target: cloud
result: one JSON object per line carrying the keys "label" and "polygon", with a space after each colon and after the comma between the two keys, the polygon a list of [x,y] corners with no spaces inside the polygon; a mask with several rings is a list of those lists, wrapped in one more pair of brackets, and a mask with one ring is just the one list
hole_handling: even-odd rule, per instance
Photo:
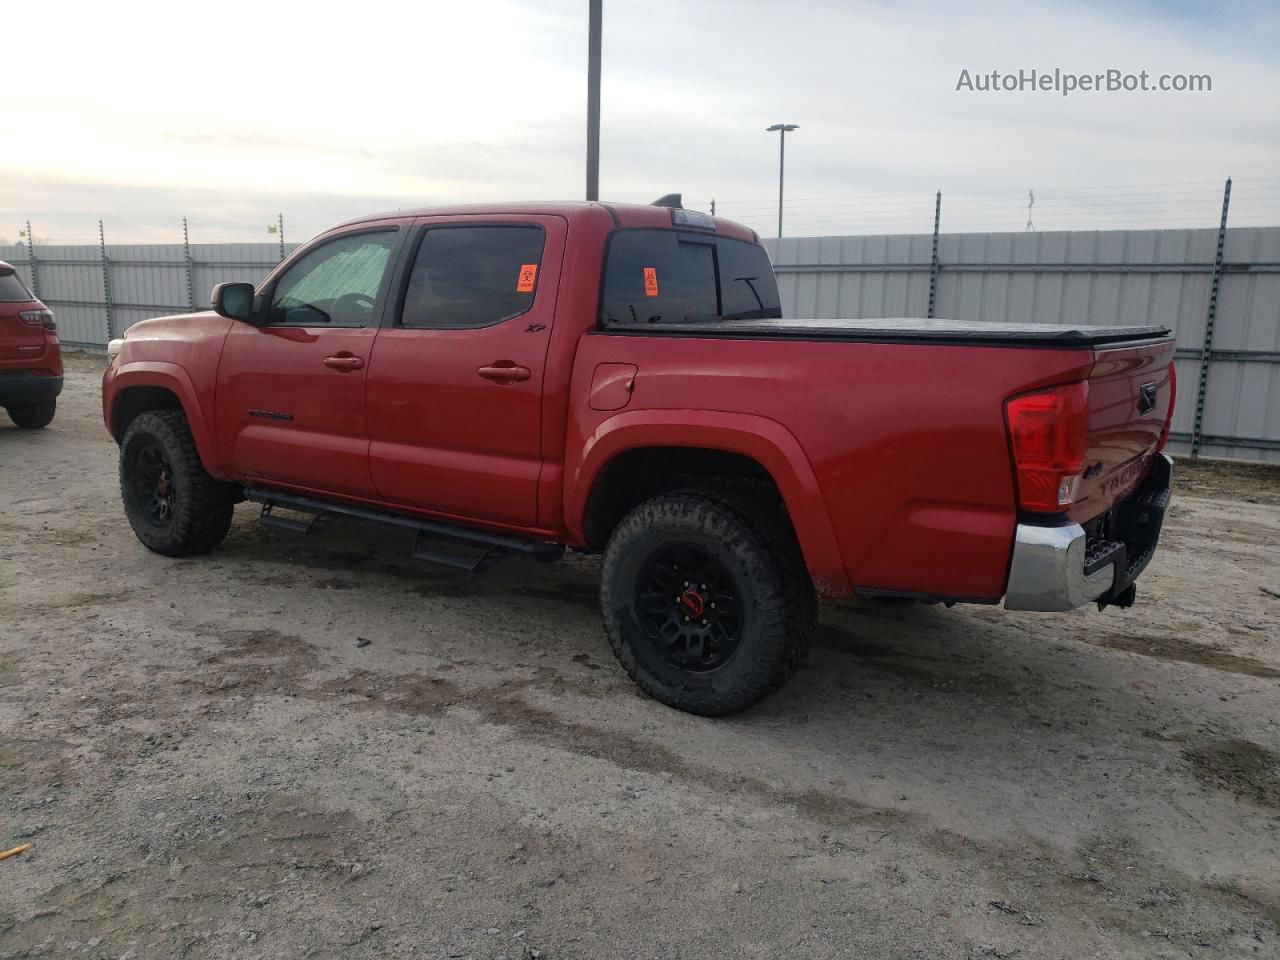
{"label": "cloud", "polygon": [[[1024,220],[1026,191],[1034,187],[1045,216],[1070,225],[1151,226],[1213,223],[1221,180],[1237,177],[1243,222],[1280,222],[1280,123],[1274,97],[1280,86],[1280,13],[1265,4],[900,4],[742,0],[607,0],[605,14],[602,192],[611,199],[646,201],[673,189],[769,231],[776,199],[777,141],[762,128],[781,119],[801,126],[788,140],[789,233],[928,229],[934,189],[944,190],[948,227],[1015,228]],[[33,89],[11,84],[0,97],[9,133],[19,129],[25,148],[0,155],[0,239],[11,239],[28,216],[54,239],[91,236],[101,215],[125,240],[191,217],[222,239],[245,238],[281,210],[304,231],[369,209],[501,198],[578,197],[583,192],[585,4],[575,1],[413,4],[366,0],[357,10],[325,0],[307,6],[230,1],[219,13],[220,24],[254,23],[252,33],[214,33],[198,8],[148,1],[67,13],[61,5],[24,5],[9,15],[34,48],[56,51],[56,64]],[[1082,73],[1107,70],[1212,74],[1212,93],[979,93],[954,90],[959,72],[1055,68]],[[1136,184],[1129,206],[1103,187]]]}

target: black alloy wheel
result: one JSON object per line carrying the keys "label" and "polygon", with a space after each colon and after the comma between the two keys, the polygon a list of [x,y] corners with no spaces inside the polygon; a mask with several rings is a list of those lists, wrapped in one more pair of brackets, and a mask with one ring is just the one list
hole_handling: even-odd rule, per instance
{"label": "black alloy wheel", "polygon": [[661,656],[674,666],[696,673],[717,669],[725,665],[737,652],[742,638],[743,610],[740,598],[741,592],[722,563],[694,544],[677,542],[661,546],[639,567],[633,609],[636,620]]}

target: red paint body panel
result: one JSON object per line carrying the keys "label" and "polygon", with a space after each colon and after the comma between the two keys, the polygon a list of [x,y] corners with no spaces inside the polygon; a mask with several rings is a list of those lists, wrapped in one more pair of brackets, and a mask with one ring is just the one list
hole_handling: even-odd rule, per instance
{"label": "red paint body panel", "polygon": [[[845,595],[851,588],[816,477],[799,442],[784,426],[766,416],[730,412],[680,408],[628,409],[619,413],[600,413],[575,406],[571,422],[564,483],[566,529],[570,543],[582,544],[584,510],[593,482],[610,460],[629,449],[658,446],[686,446],[740,453],[759,462],[773,477],[786,502],[810,571],[821,590],[831,595]],[[578,369],[592,369],[586,363]]]}
{"label": "red paint body panel", "polygon": [[[638,446],[695,447],[734,452],[753,458],[772,475],[785,501],[814,581],[827,595],[846,595],[860,588],[996,601],[1004,592],[1019,509],[1003,404],[1013,395],[1054,385],[1089,380],[1089,464],[1098,464],[1068,515],[1082,521],[1103,512],[1141,479],[1167,413],[1170,341],[1111,349],[928,343],[888,337],[885,342],[597,331],[604,249],[614,229],[670,227],[670,211],[648,206],[531,203],[405,211],[353,221],[316,240],[381,223],[412,225],[479,222],[540,223],[548,235],[532,309],[489,327],[423,330],[396,328],[389,308],[380,325],[363,329],[255,328],[207,314],[150,321],[134,326],[104,382],[104,414],[111,427],[115,399],[129,385],[168,385],[182,399],[207,466],[216,475],[281,486],[583,546],[584,514],[593,485],[611,459]],[[527,367],[529,379],[499,383],[476,372],[493,364]],[[321,362],[341,350],[367,361],[361,372],[339,373]],[[1142,386],[1154,383],[1161,401],[1141,416],[1133,408]],[[716,233],[759,243],[750,229],[717,219]],[[291,414],[292,421],[248,414],[251,409]],[[405,269],[407,245],[393,259],[394,277]]]}
{"label": "red paint body panel", "polygon": [[[369,441],[365,402],[367,365],[377,332],[376,328],[255,327],[235,322],[226,338],[218,373],[218,434],[221,457],[233,474],[271,481],[307,484],[322,480],[335,493],[360,496],[376,496],[369,465]],[[365,361],[366,366],[352,370],[330,368],[323,362],[333,356],[348,356]]]}
{"label": "red paint body panel", "polygon": [[[1070,518],[1078,522],[1093,518],[1135,488],[1145,475],[1147,462],[1155,449],[1169,413],[1172,398],[1170,365],[1176,345],[1171,340],[1152,346],[1131,347],[1095,351],[1096,361],[1089,373],[1089,448],[1086,461],[1096,472],[1083,478],[1076,500],[1068,511]],[[1155,385],[1156,405],[1145,414],[1138,411],[1139,390],[1143,384]]]}
{"label": "red paint body panel", "polygon": [[[566,242],[567,223],[563,217],[521,216],[504,217],[504,223],[541,225],[545,233],[539,281],[531,308],[517,317],[491,326],[476,328],[385,328],[380,330],[370,363],[367,383],[369,455],[376,494],[393,503],[480,519],[533,526],[538,522],[538,482],[542,464],[541,424],[546,355],[554,335],[559,273]],[[527,380],[503,384],[485,379],[476,371],[491,366],[522,366],[531,372]],[[492,218],[482,217],[421,218],[420,225],[490,223]]]}
{"label": "red paint body panel", "polygon": [[120,440],[116,424],[116,408],[124,392],[131,387],[166,388],[178,398],[190,424],[194,439],[206,469],[219,479],[230,479],[215,435],[217,370],[223,342],[233,322],[210,312],[193,314],[148,320],[137,323],[128,332],[128,349],[104,372],[103,389],[104,420],[111,434]]}
{"label": "red paint body panel", "polygon": [[[585,337],[579,351],[579,377],[588,377],[598,363],[626,360],[639,366],[632,398],[624,417],[668,424],[680,444],[717,447],[753,455],[772,471],[782,490],[814,578],[834,594],[848,593],[850,585],[994,600],[1003,592],[1016,514],[1003,410],[1004,397],[1053,382],[1084,378],[1092,365],[1092,352],[933,345],[704,339],[594,333]],[[776,426],[794,439],[794,447],[778,450],[792,473],[816,476],[816,486],[796,486],[792,497],[769,462],[739,439],[718,441],[711,431],[682,429],[690,410],[732,411]],[[606,429],[609,416],[575,404],[571,412],[571,434],[579,437],[585,461],[596,433]],[[566,497],[575,500],[575,453],[570,448]],[[831,537],[840,548],[834,559],[818,547]],[[654,428],[652,443],[661,444],[660,431]],[[707,413],[711,421],[731,414]]]}
{"label": "red paint body panel", "polygon": [[[0,371],[35,371],[45,376],[58,377],[63,375],[60,344],[56,331],[47,329],[41,325],[27,323],[19,317],[22,312],[49,309],[37,297],[21,300],[0,300]],[[0,261],[6,272],[12,272],[12,267]],[[14,292],[21,297],[22,285]]]}

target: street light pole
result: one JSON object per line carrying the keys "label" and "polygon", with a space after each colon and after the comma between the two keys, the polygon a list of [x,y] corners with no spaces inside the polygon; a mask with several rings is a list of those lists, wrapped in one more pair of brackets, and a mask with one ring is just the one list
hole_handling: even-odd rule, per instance
{"label": "street light pole", "polygon": [[588,75],[586,186],[586,200],[599,201],[600,101],[602,29],[602,0],[589,0]]}
{"label": "street light pole", "polygon": [[799,129],[797,124],[778,123],[767,128],[765,132],[779,132],[780,136],[779,182],[778,219],[778,238],[781,239],[783,232],[783,203],[784,181],[785,149],[785,137],[787,132]]}

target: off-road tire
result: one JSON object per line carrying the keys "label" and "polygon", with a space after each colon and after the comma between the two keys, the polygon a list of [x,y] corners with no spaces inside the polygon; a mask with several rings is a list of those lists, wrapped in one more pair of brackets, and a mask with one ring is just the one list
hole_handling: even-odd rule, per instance
{"label": "off-road tire", "polygon": [[[607,637],[623,668],[642,690],[666,705],[702,716],[724,716],[744,710],[783,686],[795,673],[803,659],[814,626],[816,605],[812,586],[797,549],[787,546],[795,538],[765,513],[747,517],[733,498],[695,492],[677,492],[655,497],[634,508],[616,527],[606,548],[601,581],[601,603]],[[689,670],[668,661],[641,625],[635,614],[643,563],[669,543],[692,544],[719,563],[736,584],[743,614],[737,649],[724,664],[708,671]]]}
{"label": "off-road tire", "polygon": [[778,559],[784,570],[783,586],[788,592],[788,603],[794,605],[797,611],[798,635],[802,643],[801,660],[807,655],[810,642],[817,625],[819,606],[817,594],[808,573],[803,554],[789,517],[782,503],[761,491],[730,484],[723,487],[701,490],[692,488],[676,491],[683,494],[709,496],[722,506],[732,511],[764,541],[765,545]]}
{"label": "off-road tire", "polygon": [[[150,550],[170,557],[184,557],[209,552],[224,539],[229,529],[234,509],[234,488],[213,478],[204,468],[185,417],[179,410],[159,410],[139,414],[129,426],[120,447],[120,483],[125,512],[139,541]],[[154,519],[137,488],[139,457],[149,448],[157,448],[168,468],[174,497],[170,518],[164,523]]]}
{"label": "off-road tire", "polygon": [[17,427],[24,429],[37,429],[45,427],[53,420],[56,410],[56,398],[50,398],[26,404],[7,406],[6,412]]}

